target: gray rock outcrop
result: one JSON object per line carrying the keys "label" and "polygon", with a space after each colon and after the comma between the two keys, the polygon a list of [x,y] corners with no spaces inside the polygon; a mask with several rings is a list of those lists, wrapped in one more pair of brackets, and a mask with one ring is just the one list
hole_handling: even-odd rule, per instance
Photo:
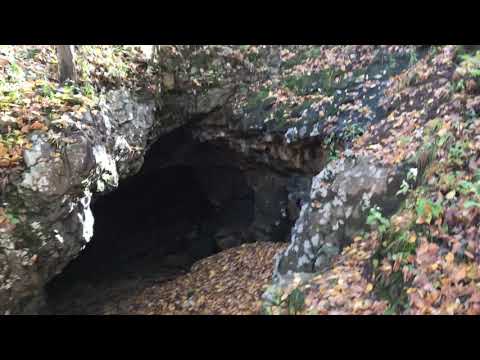
{"label": "gray rock outcrop", "polygon": [[399,189],[403,176],[402,170],[386,168],[371,159],[351,157],[334,161],[330,163],[317,175],[313,179],[309,201],[303,205],[299,216],[292,231],[291,242],[288,248],[278,256],[275,272],[277,278],[295,273],[316,273],[325,270],[330,264],[333,257],[339,254],[342,248],[351,241],[354,235],[366,227],[366,218],[371,207],[375,205],[381,207],[386,214],[395,209],[399,202],[396,194]]}

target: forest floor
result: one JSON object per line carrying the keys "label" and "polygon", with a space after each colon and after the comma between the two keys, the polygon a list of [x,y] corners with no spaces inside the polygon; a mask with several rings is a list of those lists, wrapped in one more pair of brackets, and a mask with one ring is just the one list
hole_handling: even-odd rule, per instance
{"label": "forest floor", "polygon": [[194,263],[190,272],[160,265],[154,273],[143,263],[141,268],[131,268],[128,274],[115,272],[94,282],[81,281],[49,298],[50,313],[61,315],[111,315],[115,314],[132,315],[200,315],[204,314],[215,315],[237,314],[250,315],[260,314],[260,300],[262,294],[271,281],[275,255],[288,244],[270,243],[250,243],[223,251]]}

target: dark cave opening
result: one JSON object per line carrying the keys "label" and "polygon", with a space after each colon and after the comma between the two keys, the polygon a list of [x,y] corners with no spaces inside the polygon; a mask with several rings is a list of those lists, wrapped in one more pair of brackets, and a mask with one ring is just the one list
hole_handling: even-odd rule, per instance
{"label": "dark cave opening", "polygon": [[58,310],[58,303],[62,303],[66,297],[76,297],[72,293],[90,287],[93,291],[107,284],[134,282],[140,279],[160,279],[164,273],[175,274],[187,272],[194,262],[226,248],[239,245],[247,241],[245,231],[254,219],[254,192],[248,185],[242,169],[237,166],[238,162],[234,155],[214,145],[194,142],[185,131],[179,131],[167,137],[162,138],[147,152],[143,166],[139,173],[121,181],[117,190],[97,197],[93,203],[92,210],[95,219],[93,237],[78,256],[58,275],[50,281],[46,288],[47,298],[51,312],[61,312],[65,310]]}

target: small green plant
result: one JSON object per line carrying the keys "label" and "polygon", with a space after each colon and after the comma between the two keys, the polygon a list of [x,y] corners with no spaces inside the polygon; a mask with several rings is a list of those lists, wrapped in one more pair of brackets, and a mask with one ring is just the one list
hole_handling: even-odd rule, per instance
{"label": "small green plant", "polygon": [[313,47],[307,51],[306,56],[310,58],[316,58],[320,56],[321,54],[322,53],[320,48],[318,47]]}
{"label": "small green plant", "polygon": [[443,208],[441,204],[432,202],[430,199],[421,198],[417,200],[416,213],[417,211],[417,223],[421,224],[425,223],[430,224],[432,220],[438,219],[443,212]]}
{"label": "small green plant", "polygon": [[474,182],[464,180],[459,182],[457,186],[457,190],[460,194],[472,197],[464,202],[463,206],[467,209],[472,207],[476,207],[480,208],[480,182],[478,170],[476,174],[473,178]]}
{"label": "small green plant", "polygon": [[256,93],[252,95],[251,95],[247,101],[247,107],[251,108],[255,108],[261,105],[263,101],[265,101],[268,97],[270,92],[268,88],[265,87],[261,89]]}
{"label": "small green plant", "polygon": [[449,163],[456,166],[463,166],[467,158],[467,151],[466,151],[468,147],[466,143],[462,142],[457,142],[459,143],[456,143],[449,149],[448,158]]}
{"label": "small green plant", "polygon": [[81,91],[83,95],[88,97],[91,98],[94,96],[95,92],[95,90],[91,83],[90,83],[86,82],[88,83],[83,84],[81,88]]}
{"label": "small green plant", "polygon": [[300,289],[296,288],[288,295],[287,300],[286,299],[288,312],[290,314],[296,315],[297,314],[304,309],[305,305],[305,298],[304,294]]}
{"label": "small green plant", "polygon": [[9,213],[7,213],[5,214],[8,220],[11,224],[16,225],[16,224],[20,223],[20,219],[13,214]]}
{"label": "small green plant", "polygon": [[407,180],[403,180],[399,191],[395,194],[398,195],[404,195],[408,193],[410,189],[410,184],[406,181],[416,182],[418,174],[418,169],[416,168],[410,168],[407,174]]}
{"label": "small green plant", "polygon": [[21,81],[25,78],[25,74],[23,70],[19,65],[14,62],[12,62],[7,69],[6,73],[10,80],[10,81],[15,82]]}
{"label": "small green plant", "polygon": [[440,147],[440,148],[444,146],[445,144],[449,143],[449,141],[453,139],[453,136],[451,132],[447,132],[444,134],[438,135],[436,136],[434,145]]}
{"label": "small green plant", "polygon": [[480,194],[480,184],[478,183],[473,183],[469,181],[463,180],[458,183],[457,189],[461,194],[466,195],[474,194],[475,196],[479,196]]}
{"label": "small green plant", "polygon": [[466,87],[465,85],[465,81],[464,79],[460,79],[460,80],[453,82],[451,86],[451,91],[456,93],[464,91]]}
{"label": "small green plant", "polygon": [[342,132],[342,138],[348,141],[350,141],[364,134],[365,131],[361,124],[355,123],[354,123],[346,126],[346,127]]}
{"label": "small green plant", "polygon": [[[79,79],[82,81],[86,81],[90,78],[93,67],[83,56],[79,56],[76,63],[77,63],[77,67],[79,75]],[[88,50],[83,49],[84,53]]]}
{"label": "small green plant", "polygon": [[408,306],[408,296],[405,289],[408,286],[403,279],[403,275],[400,271],[396,271],[388,276],[381,276],[377,281],[377,293],[379,298],[387,300],[389,305],[384,314],[389,315],[401,314]]}
{"label": "small green plant", "polygon": [[441,46],[437,46],[439,45],[435,46],[430,46],[430,47],[429,51],[432,57],[435,57],[440,51],[441,50]]}
{"label": "small green plant", "polygon": [[463,205],[465,209],[471,208],[473,207],[480,208],[480,202],[476,200],[470,199],[466,201],[465,202]]}
{"label": "small green plant", "polygon": [[[400,225],[390,226],[387,231],[382,237],[382,241],[372,257],[372,264],[373,268],[376,294],[381,298],[388,301],[389,305],[387,313],[392,314],[401,313],[408,305],[408,297],[406,290],[409,286],[410,279],[404,277],[403,269],[413,270],[409,262],[409,258],[416,252],[417,246],[417,235],[411,229],[414,224],[414,218],[407,215],[411,212],[406,208],[402,208],[407,212],[397,214],[400,218],[409,219]],[[378,213],[373,215],[375,218],[379,217]]]}
{"label": "small green plant", "polygon": [[273,314],[273,308],[281,308],[286,309],[288,314],[297,314],[305,308],[305,294],[298,288],[294,288],[286,297],[286,293],[281,289],[274,286],[268,289],[267,291],[269,294],[269,300],[262,304],[262,312],[269,315]]}
{"label": "small green plant", "polygon": [[370,210],[367,219],[367,224],[376,228],[377,228],[380,233],[380,234],[384,234],[389,229],[390,225],[390,221],[386,218],[385,218],[381,212],[381,209],[377,206],[370,208]]}
{"label": "small green plant", "polygon": [[19,53],[19,57],[25,59],[35,59],[36,56],[41,53],[40,49],[34,48],[29,48]]}
{"label": "small green plant", "polygon": [[52,99],[53,98],[55,94],[55,90],[52,85],[48,84],[50,83],[47,83],[43,84],[40,90],[40,94],[45,97]]}
{"label": "small green plant", "polygon": [[475,77],[475,78],[480,77],[480,51],[477,51],[474,55],[467,54],[463,54],[459,56],[461,60],[463,60],[460,64],[460,73],[462,73],[468,76]]}
{"label": "small green plant", "polygon": [[283,80],[283,85],[298,95],[307,95],[315,92],[319,90],[324,94],[328,96],[334,95],[337,90],[342,88],[344,85],[341,80],[344,72],[339,69],[331,68],[323,70],[307,75],[303,74],[299,75],[294,74],[287,77]]}
{"label": "small green plant", "polygon": [[[394,314],[399,313],[408,306],[408,297],[405,291],[409,284],[405,280],[402,271],[403,267],[409,267],[408,258],[416,252],[417,245],[416,242],[416,235],[408,230],[411,224],[406,224],[406,228],[403,228],[397,231],[393,231],[393,227],[390,228],[373,257],[372,263],[374,272],[375,284],[375,291],[380,298],[387,300],[390,305],[387,314]],[[380,266],[381,263],[387,263],[392,265],[391,271],[384,272]],[[397,264],[396,268],[393,264]]]}
{"label": "small green plant", "polygon": [[329,162],[335,160],[339,158],[339,150],[337,149],[336,142],[336,137],[334,133],[332,133],[326,138],[324,143],[326,148],[328,149],[328,157],[327,161]]}
{"label": "small green plant", "polygon": [[403,180],[399,191],[397,191],[396,195],[403,195],[407,194],[410,189],[410,187],[408,183],[404,180]]}

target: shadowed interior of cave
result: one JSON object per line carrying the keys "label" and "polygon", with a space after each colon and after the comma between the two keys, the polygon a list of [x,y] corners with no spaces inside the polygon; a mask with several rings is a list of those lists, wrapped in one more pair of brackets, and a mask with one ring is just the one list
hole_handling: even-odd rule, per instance
{"label": "shadowed interior of cave", "polygon": [[118,189],[95,198],[92,207],[95,220],[93,237],[80,254],[61,273],[51,280],[46,289],[48,303],[53,304],[77,287],[86,286],[97,287],[104,283],[112,284],[118,282],[145,280],[149,278],[158,279],[166,272],[176,274],[187,271],[194,262],[217,252],[222,248],[238,245],[249,240],[238,238],[240,233],[254,220],[254,192],[247,184],[243,171],[235,165],[237,160],[224,149],[208,144],[199,144],[191,140],[185,132],[180,131],[161,139],[148,151],[140,173],[120,181]]}

